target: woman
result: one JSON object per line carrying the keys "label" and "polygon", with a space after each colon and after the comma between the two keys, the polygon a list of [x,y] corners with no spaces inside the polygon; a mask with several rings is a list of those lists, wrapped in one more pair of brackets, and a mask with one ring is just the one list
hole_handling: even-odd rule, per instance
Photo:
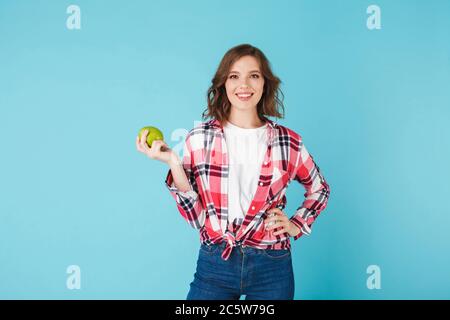
{"label": "woman", "polygon": [[[136,139],[137,149],[150,157],[167,163],[170,168],[165,182],[183,218],[193,227],[199,230],[201,243],[196,270],[187,299],[239,300],[243,293],[247,300],[266,299],[294,299],[294,278],[292,266],[290,236],[297,240],[301,235],[310,233],[312,224],[327,204],[330,189],[319,169],[305,147],[299,134],[267,118],[271,116],[282,118],[280,108],[284,110],[283,104],[279,97],[282,93],[279,88],[280,80],[272,72],[269,61],[259,49],[247,44],[243,44],[230,49],[222,58],[207,94],[208,105],[202,119],[211,118],[189,131],[185,141],[182,160],[162,140],[154,141],[150,149],[145,142],[147,133]],[[305,186],[305,200],[290,219],[283,210],[286,205],[286,189],[293,179]]]}

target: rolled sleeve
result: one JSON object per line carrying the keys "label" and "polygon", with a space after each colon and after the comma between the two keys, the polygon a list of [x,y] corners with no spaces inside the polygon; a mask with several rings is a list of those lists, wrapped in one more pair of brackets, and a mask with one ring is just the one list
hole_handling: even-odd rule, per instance
{"label": "rolled sleeve", "polygon": [[311,234],[311,226],[322,211],[326,208],[330,193],[330,188],[319,168],[307,150],[303,143],[301,143],[300,156],[300,161],[296,173],[295,180],[302,184],[306,191],[304,194],[305,199],[301,205],[296,210],[290,221],[300,229],[300,231],[294,238],[295,241],[304,234],[309,235]]}
{"label": "rolled sleeve", "polygon": [[175,201],[176,201],[177,207],[183,218],[195,229],[200,229],[205,223],[206,214],[196,181],[191,160],[191,150],[189,142],[189,134],[185,141],[182,165],[190,186],[190,190],[186,191],[181,191],[175,186],[171,169],[169,169],[165,180],[165,184]]}

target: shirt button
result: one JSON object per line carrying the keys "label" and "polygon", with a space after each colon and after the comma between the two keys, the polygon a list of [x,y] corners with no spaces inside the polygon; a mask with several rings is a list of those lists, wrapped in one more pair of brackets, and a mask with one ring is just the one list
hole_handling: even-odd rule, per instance
{"label": "shirt button", "polygon": [[270,205],[273,201],[271,200],[269,201]]}
{"label": "shirt button", "polygon": [[254,210],[255,210],[255,206],[252,206],[251,209]]}
{"label": "shirt button", "polygon": [[269,163],[266,161],[265,160],[264,165],[267,165]]}
{"label": "shirt button", "polygon": [[263,184],[263,182],[260,182],[259,185],[262,186]]}

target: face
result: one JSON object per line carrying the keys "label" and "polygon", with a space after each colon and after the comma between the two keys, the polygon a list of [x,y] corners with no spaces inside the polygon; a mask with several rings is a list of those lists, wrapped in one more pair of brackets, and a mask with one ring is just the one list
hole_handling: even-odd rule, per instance
{"label": "face", "polygon": [[264,78],[260,70],[258,60],[252,56],[243,56],[231,66],[225,85],[227,96],[233,108],[244,110],[255,109],[263,93],[264,82]]}

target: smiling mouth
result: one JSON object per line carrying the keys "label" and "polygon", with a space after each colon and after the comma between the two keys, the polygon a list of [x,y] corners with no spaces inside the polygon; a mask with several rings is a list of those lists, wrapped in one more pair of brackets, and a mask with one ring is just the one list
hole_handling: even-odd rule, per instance
{"label": "smiling mouth", "polygon": [[253,95],[253,93],[237,93],[236,95],[240,100],[245,101],[249,100]]}

